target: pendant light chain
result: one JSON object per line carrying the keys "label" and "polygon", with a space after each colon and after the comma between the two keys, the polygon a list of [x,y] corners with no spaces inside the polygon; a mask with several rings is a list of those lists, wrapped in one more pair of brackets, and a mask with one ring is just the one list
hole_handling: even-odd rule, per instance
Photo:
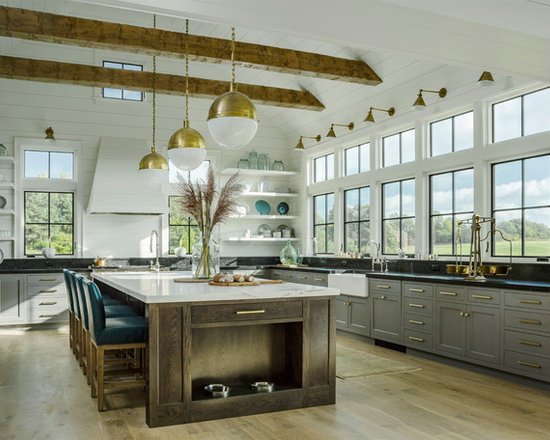
{"label": "pendant light chain", "polygon": [[236,90],[235,83],[235,65],[234,61],[235,43],[235,28],[233,25],[232,30],[232,35],[231,56],[232,74],[231,78],[230,91]]}
{"label": "pendant light chain", "polygon": [[[156,57],[154,54],[153,59],[153,79],[152,81],[153,85],[152,108],[153,117],[152,128],[152,151],[156,153],[156,141],[155,143],[156,137]],[[154,14],[153,19],[153,28],[156,29],[156,14]]]}
{"label": "pendant light chain", "polygon": [[188,112],[189,90],[189,78],[188,69],[189,61],[188,56],[189,58],[188,45],[188,31],[189,21],[190,20],[186,19],[186,27],[185,50],[186,55],[185,70],[185,94],[186,100],[185,117],[185,121],[184,126],[188,126],[189,124]]}

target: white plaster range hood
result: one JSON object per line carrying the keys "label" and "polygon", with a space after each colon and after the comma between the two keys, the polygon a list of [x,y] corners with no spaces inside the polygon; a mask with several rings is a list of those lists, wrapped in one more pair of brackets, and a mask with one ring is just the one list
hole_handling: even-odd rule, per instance
{"label": "white plaster range hood", "polygon": [[141,157],[149,151],[149,147],[144,139],[121,138],[115,137],[102,137],[100,144],[88,207],[88,213],[95,214],[156,215],[166,213],[168,209],[167,189],[165,184],[162,188],[155,188],[145,182],[138,172],[138,165]]}

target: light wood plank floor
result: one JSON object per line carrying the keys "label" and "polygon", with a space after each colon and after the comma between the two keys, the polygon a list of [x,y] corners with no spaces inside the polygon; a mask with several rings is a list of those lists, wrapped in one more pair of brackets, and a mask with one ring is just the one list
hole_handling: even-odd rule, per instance
{"label": "light wood plank floor", "polygon": [[18,439],[57,440],[70,439],[165,440],[178,439],[211,440],[264,439],[269,440],[350,439],[389,440],[443,440],[486,439],[511,440],[550,439],[550,393],[493,378],[342,337],[338,337],[338,344],[410,364],[421,369],[413,372],[362,377],[337,381],[337,405],[169,427],[150,429],[145,424],[144,398],[141,393],[107,398],[108,406],[118,408],[102,413],[97,412],[95,399],[90,399],[88,386],[68,346],[66,330],[0,331],[0,440]]}

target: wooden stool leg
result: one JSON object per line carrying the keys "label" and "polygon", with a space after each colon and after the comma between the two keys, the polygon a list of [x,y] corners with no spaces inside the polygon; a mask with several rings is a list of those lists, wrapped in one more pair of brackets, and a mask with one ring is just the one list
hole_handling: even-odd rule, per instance
{"label": "wooden stool leg", "polygon": [[87,373],[87,382],[89,386],[91,383],[91,379],[93,364],[92,347],[90,334],[88,331],[86,339],[86,349],[88,358]]}
{"label": "wooden stool leg", "polygon": [[85,347],[85,333],[84,326],[81,326],[79,334],[80,345],[79,356],[79,364],[81,368],[85,369],[84,365]]}
{"label": "wooden stool leg", "polygon": [[102,346],[97,346],[97,371],[98,405],[98,411],[104,411],[104,350]]}
{"label": "wooden stool leg", "polygon": [[72,312],[69,311],[69,346],[72,350],[73,344],[73,325]]}
{"label": "wooden stool leg", "polygon": [[97,397],[97,374],[96,376],[97,370],[97,347],[92,342],[91,353],[91,396],[92,398]]}

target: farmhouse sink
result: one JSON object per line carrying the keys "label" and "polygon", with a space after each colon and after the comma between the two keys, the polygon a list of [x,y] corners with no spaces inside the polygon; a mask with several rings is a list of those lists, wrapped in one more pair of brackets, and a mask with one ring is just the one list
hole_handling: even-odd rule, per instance
{"label": "farmhouse sink", "polygon": [[368,279],[364,274],[356,273],[347,273],[332,273],[328,275],[328,287],[339,288],[341,294],[359,297],[368,297]]}

